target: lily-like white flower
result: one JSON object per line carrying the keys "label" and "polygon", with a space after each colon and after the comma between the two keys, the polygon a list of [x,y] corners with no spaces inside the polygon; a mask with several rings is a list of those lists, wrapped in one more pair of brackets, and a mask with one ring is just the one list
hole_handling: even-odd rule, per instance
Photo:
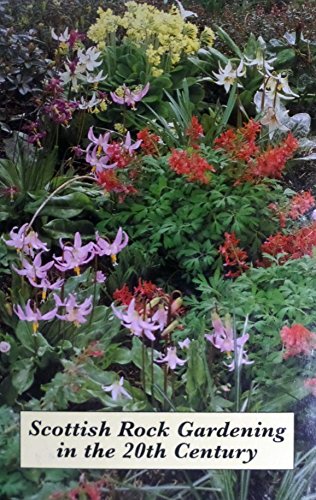
{"label": "lily-like white flower", "polygon": [[59,74],[59,77],[63,86],[65,86],[71,83],[72,88],[75,92],[78,91],[80,82],[86,82],[85,67],[74,62],[69,64],[65,64],[66,71]]}
{"label": "lily-like white flower", "polygon": [[187,10],[185,10],[182,4],[179,0],[176,0],[177,5],[178,3],[178,8],[180,12],[182,19],[185,19],[189,17],[197,17],[199,16],[195,13],[191,11]]}
{"label": "lily-like white flower", "polygon": [[234,68],[231,61],[228,62],[224,69],[219,62],[219,73],[212,72],[217,79],[218,80],[214,82],[218,85],[223,85],[227,94],[229,91],[231,86],[236,82],[238,87],[242,87],[242,84],[237,80],[242,77],[246,75],[246,68],[244,64],[243,60],[241,60],[237,68]]}
{"label": "lily-like white flower", "polygon": [[58,35],[56,34],[54,29],[51,29],[51,35],[53,39],[62,43],[66,43],[69,41],[70,37],[69,29],[67,26],[66,28],[62,34]]}
{"label": "lily-like white flower", "polygon": [[105,80],[108,77],[103,75],[103,70],[101,70],[98,74],[94,75],[92,74],[88,74],[86,78],[86,82],[92,84],[96,84],[100,82]]}
{"label": "lily-like white flower", "polygon": [[176,351],[176,347],[167,347],[167,352],[166,356],[159,360],[156,360],[157,363],[167,363],[168,368],[172,370],[176,369],[177,365],[182,366],[186,363],[186,360],[182,360],[177,356]]}
{"label": "lily-like white flower", "polygon": [[269,95],[265,95],[263,92],[257,91],[254,97],[254,101],[258,113],[261,113],[260,123],[263,125],[268,127],[268,133],[271,140],[276,131],[284,132],[288,132],[290,130],[288,125],[289,121],[288,111],[282,103],[281,105],[280,98],[276,95],[273,100]]}
{"label": "lily-like white flower", "polygon": [[96,93],[94,91],[90,99],[91,100],[85,100],[85,99],[82,95],[77,107],[81,110],[90,110],[96,107],[100,104],[101,100],[96,97]]}
{"label": "lily-like white flower", "polygon": [[111,258],[113,265],[117,265],[117,260],[116,255],[124,248],[125,248],[128,243],[129,239],[127,233],[120,227],[114,240],[113,243],[110,243],[104,239],[100,237],[98,232],[96,232],[96,240],[95,253],[100,256],[105,256],[103,255],[111,256]]}
{"label": "lily-like white flower", "polygon": [[120,382],[115,382],[109,386],[102,385],[102,389],[106,392],[111,392],[111,396],[114,401],[116,401],[122,398],[132,399],[132,397],[124,387],[123,388],[124,382],[124,377],[122,376],[119,381]]}
{"label": "lily-like white flower", "polygon": [[102,61],[98,61],[99,57],[101,56],[101,52],[97,51],[96,47],[89,47],[86,51],[79,49],[78,52],[78,57],[79,61],[78,64],[83,67],[85,71],[92,72],[96,68],[102,64]]}

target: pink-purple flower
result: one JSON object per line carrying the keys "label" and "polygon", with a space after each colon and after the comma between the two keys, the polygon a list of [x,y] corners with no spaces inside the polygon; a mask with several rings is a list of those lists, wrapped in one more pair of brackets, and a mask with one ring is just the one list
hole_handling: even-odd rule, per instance
{"label": "pink-purple flower", "polygon": [[176,347],[167,347],[167,352],[166,356],[161,359],[156,360],[157,363],[167,363],[168,368],[172,370],[176,369],[177,365],[182,366],[186,363],[186,360],[182,360],[177,356],[177,352]]}
{"label": "pink-purple flower", "polygon": [[17,269],[16,267],[12,266],[15,271],[22,276],[26,276],[31,282],[31,280],[36,282],[36,279],[43,279],[47,277],[47,272],[54,264],[53,260],[43,265],[42,264],[42,251],[34,258],[33,262],[29,262],[26,258],[22,258],[22,263],[23,269]]}
{"label": "pink-purple flower", "polygon": [[[29,255],[33,258],[35,254],[34,250],[39,250],[48,251],[47,244],[42,242],[38,237],[38,233],[32,230],[28,231],[29,224],[27,223],[18,228],[16,225],[9,233],[11,239],[7,240],[4,240],[7,245],[14,248],[18,251],[22,252],[27,255]],[[18,230],[16,233],[16,228]]]}
{"label": "pink-purple flower", "polygon": [[113,265],[117,265],[117,260],[116,256],[128,243],[129,238],[126,232],[120,227],[114,240],[113,243],[110,243],[104,239],[100,237],[98,232],[96,232],[96,238],[95,253],[99,256],[105,256],[103,255],[111,256],[111,258]]}
{"label": "pink-purple flower", "polygon": [[[229,353],[235,349],[235,343],[232,326],[229,317],[225,317],[224,325],[217,313],[213,313],[212,318],[212,323],[214,330],[214,334],[206,334],[205,338],[209,341],[218,349],[222,352],[226,352]],[[244,344],[248,340],[249,336],[248,334],[245,334],[240,337],[236,339],[236,343],[237,347]]]}
{"label": "pink-purple flower", "polygon": [[93,297],[92,295],[88,298],[84,300],[81,304],[78,303],[75,294],[70,294],[63,302],[58,295],[54,294],[55,303],[57,307],[65,307],[65,313],[60,315],[61,314],[56,314],[57,317],[62,320],[74,323],[78,327],[82,324],[87,322],[87,316],[91,313],[93,306]]}
{"label": "pink-purple flower", "polygon": [[0,344],[0,353],[8,353],[10,351],[11,347],[10,343],[9,343],[5,341],[1,341]]}
{"label": "pink-purple flower", "polygon": [[77,275],[80,275],[80,266],[84,265],[93,259],[95,254],[94,251],[94,243],[91,242],[85,245],[82,245],[82,241],[80,233],[76,231],[73,245],[65,245],[60,238],[60,245],[63,251],[63,255],[59,257],[54,256],[55,263],[55,267],[59,270],[63,272],[70,270],[74,270]]}
{"label": "pink-purple flower", "polygon": [[139,337],[145,336],[150,340],[154,341],[155,339],[153,332],[161,328],[159,325],[155,324],[149,319],[147,320],[142,317],[135,308],[135,297],[130,303],[127,310],[123,311],[118,309],[112,304],[111,306],[114,313],[117,318],[121,320],[123,326],[127,328],[135,335]]}
{"label": "pink-purple flower", "polygon": [[135,110],[135,104],[143,99],[144,96],[148,93],[150,85],[149,82],[146,85],[138,90],[134,90],[134,91],[129,88],[124,84],[122,87],[122,96],[120,91],[119,95],[114,92],[110,92],[111,97],[114,102],[121,105],[125,104]]}
{"label": "pink-purple flower", "polygon": [[57,307],[43,314],[41,312],[37,307],[31,307],[31,301],[29,298],[24,311],[20,305],[18,305],[13,307],[14,312],[18,316],[20,320],[24,321],[33,322],[33,331],[34,335],[38,331],[39,321],[46,320],[50,320],[55,318],[57,311]]}

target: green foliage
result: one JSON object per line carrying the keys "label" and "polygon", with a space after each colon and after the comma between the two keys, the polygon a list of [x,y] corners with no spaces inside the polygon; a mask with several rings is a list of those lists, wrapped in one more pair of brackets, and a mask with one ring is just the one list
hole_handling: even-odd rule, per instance
{"label": "green foliage", "polygon": [[141,252],[155,258],[156,264],[172,270],[172,274],[182,275],[187,282],[191,282],[193,277],[201,273],[210,276],[216,268],[221,268],[222,264],[218,250],[223,241],[225,232],[235,232],[237,237],[241,240],[240,245],[247,248],[254,259],[258,256],[258,250],[262,241],[277,228],[276,224],[271,218],[267,205],[280,194],[277,184],[263,184],[259,185],[243,184],[233,187],[233,182],[225,168],[225,162],[219,153],[209,148],[205,148],[205,155],[216,171],[209,186],[201,185],[197,183],[188,183],[185,178],[173,174],[168,165],[168,156],[157,159],[149,157],[145,158],[145,174],[142,179],[138,198],[128,198],[111,213],[105,211],[97,229],[107,232],[118,226],[129,227],[129,234],[131,238],[130,249],[136,245]]}

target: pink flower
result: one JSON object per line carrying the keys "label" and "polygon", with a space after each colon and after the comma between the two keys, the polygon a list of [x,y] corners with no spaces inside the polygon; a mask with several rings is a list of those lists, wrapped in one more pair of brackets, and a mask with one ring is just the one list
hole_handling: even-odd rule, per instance
{"label": "pink flower", "polygon": [[31,263],[23,257],[22,262],[23,269],[18,269],[14,266],[12,266],[15,271],[22,276],[26,276],[30,280],[36,281],[37,278],[42,279],[46,278],[48,269],[49,270],[54,264],[53,260],[44,265],[42,263],[41,257],[43,252],[40,252],[34,259],[32,263]]}
{"label": "pink flower", "polygon": [[117,164],[116,162],[109,164],[110,158],[109,156],[101,156],[99,150],[100,146],[95,146],[92,151],[91,154],[89,149],[87,149],[86,156],[86,162],[92,166],[92,171],[97,173],[101,173],[105,170],[116,168]]}
{"label": "pink flower", "polygon": [[95,245],[95,253],[100,256],[106,255],[111,256],[111,258],[113,265],[117,265],[117,261],[116,257],[119,252],[128,244],[129,239],[127,233],[120,227],[114,240],[112,244],[100,237],[98,232],[96,232],[96,241],[97,245]]}
{"label": "pink flower", "polygon": [[55,267],[59,270],[63,272],[67,270],[74,270],[77,275],[80,275],[80,266],[84,265],[93,259],[95,255],[94,250],[95,245],[91,242],[85,245],[82,245],[82,241],[80,233],[76,232],[73,246],[69,245],[64,245],[61,238],[60,241],[60,245],[63,251],[63,255],[60,257],[54,257],[55,261]]}
{"label": "pink flower", "polygon": [[0,353],[8,353],[10,351],[11,347],[11,346],[8,342],[4,341],[1,341],[0,344]]}
{"label": "pink flower", "polygon": [[178,342],[179,347],[182,349],[188,349],[191,343],[191,340],[187,337],[185,340],[181,341]]}
{"label": "pink flower", "polygon": [[111,306],[114,313],[121,321],[123,326],[129,329],[135,335],[139,337],[143,337],[144,336],[153,341],[155,340],[155,336],[153,335],[153,331],[160,329],[159,325],[153,324],[151,320],[146,320],[140,316],[138,312],[135,309],[135,298],[133,298],[125,312],[116,308],[113,303]]}
{"label": "pink flower", "polygon": [[124,377],[122,376],[119,381],[120,382],[114,382],[112,385],[108,386],[104,386],[103,384],[102,389],[106,392],[111,392],[111,396],[114,401],[116,401],[121,398],[125,397],[129,399],[132,399],[131,395],[125,390],[123,386],[124,382]]}
{"label": "pink flower", "polygon": [[42,300],[45,301],[46,299],[47,294],[47,290],[57,290],[61,288],[64,282],[64,279],[60,278],[55,281],[57,282],[52,283],[45,277],[39,282],[41,283],[36,283],[34,280],[29,278],[29,281],[32,286],[42,289]]}
{"label": "pink flower", "polygon": [[137,150],[140,146],[142,142],[142,140],[140,140],[136,141],[132,146],[132,142],[130,132],[127,132],[125,139],[125,141],[122,145],[123,149],[127,151],[129,155],[133,155],[135,150]]}
{"label": "pink flower", "polygon": [[89,139],[91,143],[88,147],[87,150],[91,148],[93,144],[100,148],[99,153],[103,150],[106,153],[107,148],[110,137],[110,132],[104,133],[106,134],[101,134],[97,137],[95,136],[93,131],[93,127],[90,127],[89,130],[88,135],[88,139]]}
{"label": "pink flower", "polygon": [[178,366],[176,365],[183,366],[186,362],[186,360],[181,360],[181,359],[177,357],[176,351],[176,347],[168,347],[167,350],[167,355],[163,358],[160,360],[156,360],[157,363],[162,363],[166,362],[168,366],[171,370],[173,370]]}
{"label": "pink flower", "polygon": [[[11,247],[16,248],[17,251],[21,251],[27,255],[30,255],[33,259],[34,255],[34,250],[48,251],[47,244],[42,242],[38,237],[38,233],[37,233],[32,230],[28,232],[28,228],[29,224],[25,223],[19,230],[16,225],[9,233],[11,238],[10,240],[4,240],[7,245]],[[17,228],[19,232],[14,232]]]}
{"label": "pink flower", "polygon": [[133,109],[135,109],[135,103],[141,101],[144,96],[148,93],[150,85],[149,81],[142,89],[133,91],[126,86],[125,84],[121,87],[123,87],[123,96],[120,96],[113,92],[110,92],[111,97],[114,103],[121,104],[121,105],[125,104]]}
{"label": "pink flower", "polygon": [[82,324],[87,322],[87,316],[91,313],[93,306],[93,298],[92,294],[88,299],[87,297],[82,304],[77,304],[76,295],[70,294],[63,303],[58,295],[54,294],[54,297],[57,307],[65,307],[66,313],[62,315],[56,314],[58,318],[65,321],[72,322],[78,327]]}
{"label": "pink flower", "polygon": [[168,314],[164,307],[159,307],[152,317],[152,321],[157,322],[161,331],[164,329],[167,324]]}
{"label": "pink flower", "polygon": [[106,277],[102,271],[97,271],[96,276],[96,282],[100,284],[104,283],[106,281]]}
{"label": "pink flower", "polygon": [[50,320],[56,317],[57,307],[46,313],[43,315],[37,307],[31,308],[31,300],[29,299],[26,305],[24,312],[20,305],[13,307],[14,313],[18,316],[20,320],[24,321],[33,322],[33,332],[35,335],[39,327],[38,322],[42,320]]}
{"label": "pink flower", "polygon": [[[234,358],[230,364],[229,365],[225,365],[229,368],[229,372],[235,370],[235,368],[240,369],[241,365],[246,364],[244,365],[249,365],[254,363],[254,361],[249,361],[247,352],[243,350],[243,344],[237,346],[237,350],[234,352],[236,353]],[[246,342],[246,341],[247,340],[243,341]]]}
{"label": "pink flower", "polygon": [[[212,318],[212,324],[215,331],[212,335],[206,334],[205,338],[209,341],[218,349],[222,352],[229,352],[234,351],[235,345],[233,330],[230,321],[229,317],[225,317],[225,326],[220,318],[217,313],[213,313]],[[241,346],[248,340],[249,336],[248,334],[245,334],[240,337],[236,339],[236,343],[237,347]]]}
{"label": "pink flower", "polygon": [[304,386],[312,395],[316,397],[316,378],[314,377],[315,378],[310,378],[305,380],[304,382]]}

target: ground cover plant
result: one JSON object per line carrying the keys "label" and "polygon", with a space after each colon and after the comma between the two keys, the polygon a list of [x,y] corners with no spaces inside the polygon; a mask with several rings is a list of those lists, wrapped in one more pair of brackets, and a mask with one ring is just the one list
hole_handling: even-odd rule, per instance
{"label": "ground cover plant", "polygon": [[[0,353],[1,499],[61,499],[146,498],[203,499],[316,498],[315,475],[315,438],[310,430],[315,422],[316,373],[315,364],[316,331],[315,294],[316,201],[314,184],[298,188],[288,180],[315,160],[314,108],[315,36],[291,25],[272,40],[258,32],[236,39],[217,23],[197,21],[193,4],[176,2],[127,2],[119,7],[111,2],[72,2],[70,12],[55,1],[54,13],[46,3],[25,2],[14,30],[15,3],[0,2],[2,25],[0,32],[1,137],[0,180]],[[19,411],[24,410],[69,411],[296,412],[295,470],[291,471],[94,471],[19,469]],[[204,8],[217,13],[217,2],[204,2]]]}

